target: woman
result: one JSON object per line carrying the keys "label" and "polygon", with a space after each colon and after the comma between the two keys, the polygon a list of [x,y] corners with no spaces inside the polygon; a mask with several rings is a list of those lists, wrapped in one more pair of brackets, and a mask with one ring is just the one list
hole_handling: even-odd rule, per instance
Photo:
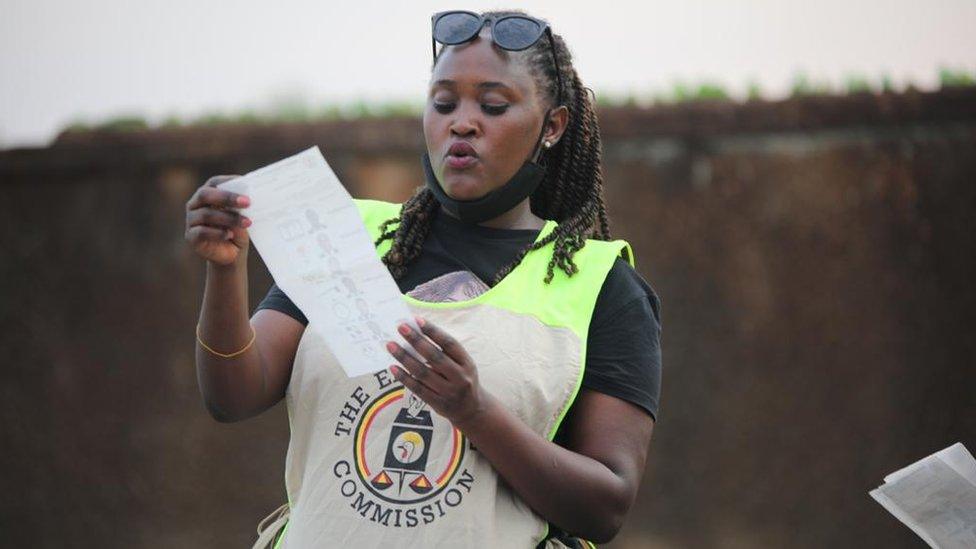
{"label": "woman", "polygon": [[657,297],[631,266],[627,243],[611,240],[603,199],[599,130],[590,97],[580,81],[565,43],[545,23],[519,12],[444,12],[433,17],[433,39],[444,45],[435,58],[424,116],[426,186],[403,205],[367,200],[355,201],[381,256],[415,313],[422,333],[401,325],[401,334],[425,360],[422,364],[393,341],[386,346],[397,365],[374,375],[348,379],[294,304],[274,285],[248,322],[246,292],[247,198],[216,188],[231,175],[212,178],[188,201],[187,238],[196,252],[208,260],[207,282],[198,330],[197,374],[208,409],[219,421],[235,421],[256,415],[287,396],[292,437],[285,471],[289,503],[264,538],[278,534],[278,546],[307,547],[331,544],[358,546],[582,546],[582,539],[605,543],[617,533],[637,494],[656,414],[660,383],[659,313]]}

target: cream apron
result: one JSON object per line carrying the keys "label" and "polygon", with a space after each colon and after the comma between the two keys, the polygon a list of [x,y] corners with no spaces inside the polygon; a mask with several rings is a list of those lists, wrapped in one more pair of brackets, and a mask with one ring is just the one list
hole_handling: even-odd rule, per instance
{"label": "cream apron", "polygon": [[[299,345],[286,395],[291,435],[286,461],[287,508],[272,516],[259,544],[278,538],[275,547],[302,548],[333,547],[471,547],[480,546],[531,548],[546,538],[548,526],[500,479],[491,465],[457,428],[404,389],[388,371],[348,379],[315,330],[306,330]],[[558,269],[551,285],[543,282],[553,245],[531,252],[502,282],[471,299],[430,304],[404,295],[411,309],[447,331],[463,345],[477,365],[481,385],[538,434],[551,440],[578,392],[584,369],[586,333],[597,295],[617,255],[630,249],[624,241],[591,241],[574,256],[580,272],[569,278]],[[357,199],[363,218],[375,241],[381,221],[397,216],[400,205]],[[538,235],[540,239],[557,226],[550,220]],[[386,240],[377,253],[384,254],[391,243]]]}

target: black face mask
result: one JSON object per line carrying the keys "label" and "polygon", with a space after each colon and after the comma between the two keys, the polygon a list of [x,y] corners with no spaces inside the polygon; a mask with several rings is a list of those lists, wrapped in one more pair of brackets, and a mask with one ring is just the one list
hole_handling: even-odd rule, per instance
{"label": "black face mask", "polygon": [[[426,184],[445,210],[465,223],[477,224],[494,218],[510,210],[527,198],[536,190],[546,175],[546,167],[532,160],[538,151],[540,140],[537,144],[527,160],[506,184],[482,197],[474,200],[456,200],[447,195],[434,174],[428,152],[422,158]],[[548,111],[539,138],[544,134],[545,124],[549,117]]]}

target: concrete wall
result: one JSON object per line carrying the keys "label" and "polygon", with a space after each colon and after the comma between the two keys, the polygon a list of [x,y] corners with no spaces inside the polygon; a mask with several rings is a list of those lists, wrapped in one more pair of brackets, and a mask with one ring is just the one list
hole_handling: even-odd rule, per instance
{"label": "concrete wall", "polygon": [[[959,440],[976,452],[976,185],[976,90],[962,89],[929,94],[803,98],[777,103],[697,103],[649,109],[602,110],[609,207],[616,236],[632,241],[640,269],[663,299],[664,382],[662,404],[643,487],[616,547],[918,547],[919,541],[866,495],[888,472]],[[127,133],[64,134],[49,148],[0,151],[0,493],[0,546],[237,547],[249,545],[256,522],[284,500],[283,466],[289,428],[282,406],[248,422],[224,426],[208,418],[198,394],[193,363],[193,331],[202,295],[203,267],[183,242],[184,203],[210,174],[242,173],[317,143],[354,196],[402,200],[420,181],[421,126],[416,119],[387,119],[301,125],[234,126]],[[258,256],[252,253],[250,295],[255,305],[271,282]]]}

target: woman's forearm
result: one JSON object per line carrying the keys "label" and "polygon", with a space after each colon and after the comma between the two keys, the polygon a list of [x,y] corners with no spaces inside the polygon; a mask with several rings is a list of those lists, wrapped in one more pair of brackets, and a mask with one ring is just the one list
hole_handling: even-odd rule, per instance
{"label": "woman's forearm", "polygon": [[[211,414],[220,421],[234,421],[247,418],[263,410],[267,385],[257,340],[244,352],[231,358],[221,357],[203,348],[198,340],[196,347],[196,360],[198,381],[206,405]],[[199,336],[208,347],[224,354],[231,354],[243,348],[253,338],[248,313],[246,254],[242,254],[232,265],[221,266],[208,261],[205,290],[199,321]]]}
{"label": "woman's forearm", "polygon": [[477,450],[490,461],[499,474],[528,505],[541,516],[571,533],[595,542],[606,542],[616,534],[632,501],[626,482],[606,466],[596,460],[561,447],[534,432],[495,398],[491,396],[484,412],[471,425],[459,426]]}

